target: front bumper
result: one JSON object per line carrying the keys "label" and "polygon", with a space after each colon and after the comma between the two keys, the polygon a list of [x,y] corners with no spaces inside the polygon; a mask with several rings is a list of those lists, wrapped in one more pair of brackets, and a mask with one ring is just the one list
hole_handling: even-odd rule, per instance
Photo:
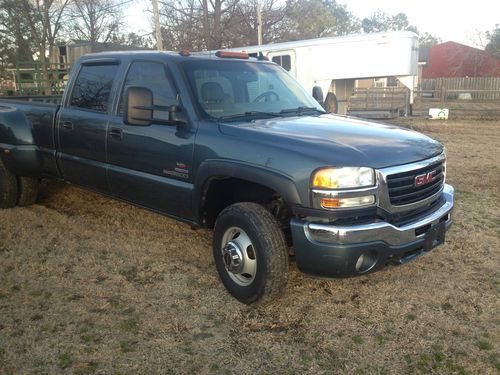
{"label": "front bumper", "polygon": [[[361,274],[381,268],[389,263],[398,264],[405,263],[418,257],[444,241],[444,232],[448,230],[452,223],[451,217],[454,201],[454,189],[449,185],[445,185],[442,193],[444,200],[443,205],[428,215],[424,214],[412,222],[399,227],[384,221],[348,226],[338,226],[329,224],[315,223],[295,218],[291,220],[291,227],[296,261],[300,270],[305,273],[327,277],[347,277]],[[436,236],[436,229],[440,231],[440,236]]]}

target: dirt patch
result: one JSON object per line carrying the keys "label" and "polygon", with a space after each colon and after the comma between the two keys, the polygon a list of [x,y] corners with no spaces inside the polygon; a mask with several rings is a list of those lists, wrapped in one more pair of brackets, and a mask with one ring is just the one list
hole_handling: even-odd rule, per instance
{"label": "dirt patch", "polygon": [[307,278],[292,265],[287,291],[282,298],[267,306],[254,308],[241,305],[227,294],[218,279],[211,256],[211,233],[203,230],[193,231],[185,224],[67,185],[50,182],[44,184],[39,202],[34,206],[0,211],[0,374],[58,374],[134,374],[139,373],[192,374],[299,374],[499,374],[499,332],[500,168],[499,164],[500,122],[436,122],[422,121],[406,124],[444,142],[448,152],[448,179],[456,190],[455,224],[443,246],[411,264],[356,278],[330,281]]}

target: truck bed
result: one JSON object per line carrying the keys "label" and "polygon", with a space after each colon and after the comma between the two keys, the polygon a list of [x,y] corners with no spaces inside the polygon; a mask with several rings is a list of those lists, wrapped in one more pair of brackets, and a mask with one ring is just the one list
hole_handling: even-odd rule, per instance
{"label": "truck bed", "polygon": [[62,96],[43,96],[37,95],[39,96],[0,96],[0,101],[8,100],[9,101],[22,102],[26,102],[26,101],[30,102],[45,103],[60,104],[62,99]]}

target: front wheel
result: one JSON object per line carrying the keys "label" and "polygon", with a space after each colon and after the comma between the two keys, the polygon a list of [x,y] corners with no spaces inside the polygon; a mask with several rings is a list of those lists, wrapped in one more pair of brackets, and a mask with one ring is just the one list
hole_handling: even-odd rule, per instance
{"label": "front wheel", "polygon": [[284,236],[276,221],[269,211],[260,205],[248,202],[232,204],[221,212],[216,221],[213,240],[213,253],[216,266],[221,280],[229,293],[241,302],[248,304],[267,301],[280,294],[285,289],[288,273],[288,251]]}

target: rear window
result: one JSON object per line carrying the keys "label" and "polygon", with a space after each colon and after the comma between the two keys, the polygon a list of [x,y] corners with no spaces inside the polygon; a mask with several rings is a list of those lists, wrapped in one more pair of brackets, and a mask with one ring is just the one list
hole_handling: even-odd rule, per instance
{"label": "rear window", "polygon": [[83,65],[80,71],[73,89],[70,100],[70,106],[100,112],[107,112],[113,81],[117,73],[118,65],[110,64],[105,65]]}

